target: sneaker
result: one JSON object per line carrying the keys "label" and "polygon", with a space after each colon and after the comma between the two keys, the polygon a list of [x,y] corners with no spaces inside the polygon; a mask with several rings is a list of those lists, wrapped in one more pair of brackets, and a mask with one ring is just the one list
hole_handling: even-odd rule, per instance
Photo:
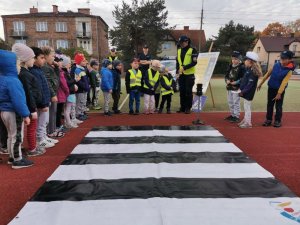
{"label": "sneaker", "polygon": [[157,107],[154,112],[154,113],[158,113],[159,109]]}
{"label": "sneaker", "polygon": [[12,168],[15,169],[19,169],[28,167],[33,166],[33,162],[25,158],[20,159],[22,160],[12,162]]}
{"label": "sneaker", "polygon": [[38,147],[34,150],[33,151],[29,151],[27,152],[27,156],[32,157],[42,155],[46,152],[45,148]]}
{"label": "sneaker", "polygon": [[261,125],[267,127],[272,125],[272,121],[271,120],[267,120]]}
{"label": "sneaker", "polygon": [[133,114],[135,115],[139,115],[139,111],[137,111]]}
{"label": "sneaker", "polygon": [[119,110],[114,110],[114,114],[121,114],[121,111]]}
{"label": "sneaker", "polygon": [[101,110],[103,108],[100,106],[94,106],[93,109],[96,110]]}
{"label": "sneaker", "polygon": [[232,115],[228,116],[223,119],[229,121],[234,117]]}
{"label": "sneaker", "polygon": [[82,121],[77,119],[76,118],[73,122],[77,124],[80,124],[84,122]]}
{"label": "sneaker", "polygon": [[243,120],[239,122],[238,125],[239,126],[245,123],[245,121]]}
{"label": "sneaker", "polygon": [[62,125],[56,129],[57,132],[61,132],[65,133],[69,130],[63,125]]}
{"label": "sneaker", "polygon": [[234,123],[239,123],[240,121],[240,119],[236,117],[232,117],[229,121],[228,119],[229,122]]}
{"label": "sneaker", "polygon": [[77,126],[79,125],[71,124],[67,124],[64,126],[68,129],[71,129],[79,127]]}
{"label": "sneaker", "polygon": [[169,110],[167,110],[167,114],[171,114],[171,111]]}
{"label": "sneaker", "polygon": [[86,119],[88,118],[83,115],[79,115],[77,118],[78,120],[83,121],[88,120]]}
{"label": "sneaker", "polygon": [[5,155],[9,154],[7,148],[3,147],[1,147],[0,152],[0,154],[7,154]]}
{"label": "sneaker", "polygon": [[185,114],[191,114],[191,110],[190,109],[186,109],[188,110],[185,110]]}
{"label": "sneaker", "polygon": [[39,143],[39,147],[44,148],[50,148],[55,146],[55,144],[50,142],[46,139],[40,142]]}
{"label": "sneaker", "polygon": [[59,140],[48,137],[46,137],[46,139],[48,142],[56,144],[59,143]]}
{"label": "sneaker", "polygon": [[55,131],[51,134],[48,134],[48,137],[53,138],[61,138],[65,136],[65,133],[61,131]]}
{"label": "sneaker", "polygon": [[275,121],[273,126],[276,128],[278,128],[282,126],[281,122],[279,121]]}
{"label": "sneaker", "polygon": [[14,161],[14,159],[10,157],[9,156],[7,163],[9,165],[11,165]]}
{"label": "sneaker", "polygon": [[104,116],[112,116],[112,114],[109,110],[108,112],[104,112]]}
{"label": "sneaker", "polygon": [[158,112],[158,114],[161,114],[162,113],[162,109],[159,109]]}
{"label": "sneaker", "polygon": [[252,128],[252,125],[246,124],[248,123],[244,123],[238,126],[243,129],[249,128]]}
{"label": "sneaker", "polygon": [[134,115],[134,111],[129,111],[129,115]]}
{"label": "sneaker", "polygon": [[185,111],[180,109],[177,111],[175,112],[177,113],[185,113]]}

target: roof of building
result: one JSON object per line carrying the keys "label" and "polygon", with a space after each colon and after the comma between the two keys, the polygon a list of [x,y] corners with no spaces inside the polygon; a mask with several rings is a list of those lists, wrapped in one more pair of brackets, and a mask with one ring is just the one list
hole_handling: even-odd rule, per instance
{"label": "roof of building", "polygon": [[272,37],[269,36],[265,37],[260,37],[260,39],[264,47],[267,52],[280,52],[285,50],[285,46],[287,46],[296,41],[300,41],[299,38],[293,37],[276,37],[278,36]]}
{"label": "roof of building", "polygon": [[183,35],[185,35],[190,38],[193,46],[198,49],[199,45],[199,40],[201,35],[201,48],[206,45],[206,38],[204,30],[190,30],[189,27],[185,26],[183,30],[171,30],[171,35],[174,37],[175,41],[178,41],[180,36]]}
{"label": "roof of building", "polygon": [[108,24],[103,20],[101,16],[98,16],[92,15],[76,12],[70,11],[66,11],[68,12],[59,12],[55,13],[51,12],[42,12],[34,13],[18,14],[6,15],[2,15],[3,18],[19,18],[36,17],[87,17],[100,18],[100,19],[108,28]]}

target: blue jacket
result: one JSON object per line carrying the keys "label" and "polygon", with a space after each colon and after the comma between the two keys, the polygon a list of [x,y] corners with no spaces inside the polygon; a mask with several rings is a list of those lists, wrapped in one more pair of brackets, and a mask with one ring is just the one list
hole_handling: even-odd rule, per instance
{"label": "blue jacket", "polygon": [[25,118],[30,115],[26,102],[25,92],[24,91],[23,86],[21,82],[18,77],[18,74],[16,66],[16,60],[17,62],[16,54],[5,50],[0,50],[0,59],[1,57],[0,64],[0,111],[14,112],[21,116]]}
{"label": "blue jacket", "polygon": [[106,68],[102,67],[101,72],[102,79],[101,82],[101,90],[104,92],[108,92],[108,91],[113,89],[113,78],[112,71]]}
{"label": "blue jacket", "polygon": [[244,75],[241,80],[240,89],[243,95],[241,96],[245,99],[249,101],[252,101],[254,97],[256,91],[258,79],[258,75],[257,77],[253,72],[251,68],[246,68],[245,74]]}
{"label": "blue jacket", "polygon": [[34,75],[38,83],[38,86],[41,88],[42,98],[41,104],[38,104],[37,108],[42,108],[49,107],[50,99],[50,91],[47,80],[43,71],[40,67],[34,65],[31,69],[30,67],[30,73]]}
{"label": "blue jacket", "polygon": [[78,65],[77,65],[74,73],[75,77],[79,77],[82,78],[78,81],[76,83],[78,87],[78,89],[77,93],[84,93],[89,92],[90,88],[89,87],[89,83],[88,76],[87,76],[85,68]]}
{"label": "blue jacket", "polygon": [[276,63],[273,68],[272,71],[270,78],[268,82],[268,86],[271,88],[275,89],[279,89],[281,85],[282,82],[289,72],[295,69],[294,65],[292,68],[287,67],[283,67],[280,62],[278,63]]}

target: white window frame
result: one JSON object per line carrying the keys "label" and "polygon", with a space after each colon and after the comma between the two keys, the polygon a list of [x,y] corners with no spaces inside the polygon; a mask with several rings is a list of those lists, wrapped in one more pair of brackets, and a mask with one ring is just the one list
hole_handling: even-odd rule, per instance
{"label": "white window frame", "polygon": [[56,26],[56,32],[67,32],[68,31],[67,27],[67,23],[65,22],[56,22],[55,28]]}
{"label": "white window frame", "polygon": [[48,30],[48,26],[47,22],[36,22],[36,31],[39,32],[47,32]]}
{"label": "white window frame", "polygon": [[88,52],[92,50],[91,42],[88,40],[80,40],[80,47],[81,47]]}
{"label": "white window frame", "polygon": [[45,46],[49,46],[49,40],[44,39],[42,40],[38,40],[37,42],[37,46],[40,48]]}
{"label": "white window frame", "polygon": [[63,40],[61,39],[56,41],[57,49],[62,48],[66,49],[69,48],[69,44],[68,40]]}
{"label": "white window frame", "polygon": [[14,33],[21,35],[25,32],[25,25],[24,21],[14,21],[13,23]]}
{"label": "white window frame", "polygon": [[17,39],[16,38],[15,43],[19,43],[26,44],[26,40],[24,39]]}

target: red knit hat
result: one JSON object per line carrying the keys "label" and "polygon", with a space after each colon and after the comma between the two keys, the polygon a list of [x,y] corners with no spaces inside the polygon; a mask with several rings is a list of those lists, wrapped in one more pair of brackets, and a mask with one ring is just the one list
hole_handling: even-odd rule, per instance
{"label": "red knit hat", "polygon": [[75,55],[74,60],[77,65],[80,65],[81,62],[85,60],[86,60],[84,55],[80,53],[79,53]]}

